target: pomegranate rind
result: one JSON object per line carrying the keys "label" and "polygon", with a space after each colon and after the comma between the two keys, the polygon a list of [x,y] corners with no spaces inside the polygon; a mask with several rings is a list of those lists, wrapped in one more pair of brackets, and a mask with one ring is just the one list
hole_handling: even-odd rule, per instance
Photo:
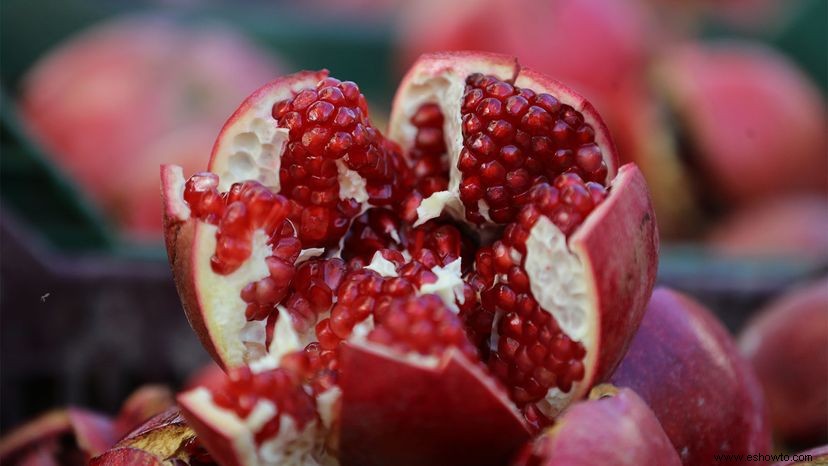
{"label": "pomegranate rind", "polygon": [[205,402],[204,397],[199,395],[199,388],[178,395],[177,400],[183,416],[194,430],[207,450],[216,461],[224,466],[239,466],[254,464],[250,458],[255,458],[255,450],[252,435],[245,441],[237,440],[244,436],[245,430],[244,425],[234,416],[222,413],[211,403]]}
{"label": "pomegranate rind", "polygon": [[16,429],[7,435],[0,439],[0,461],[4,462],[16,456],[27,449],[36,449],[39,444],[67,434],[71,434],[80,451],[90,458],[108,449],[117,439],[112,421],[105,416],[79,408],[70,408],[48,412]]}
{"label": "pomegranate rind", "polygon": [[750,452],[765,454],[771,452],[771,436],[766,407],[759,383],[749,364],[740,354],[728,332],[712,314],[700,304],[677,292],[660,287],[654,291],[641,326],[626,355],[609,381],[613,384],[633,389],[652,409],[685,465],[714,465],[714,454]]}
{"label": "pomegranate rind", "polygon": [[186,423],[177,407],[172,407],[156,415],[127,435],[112,448],[91,461],[91,465],[122,464],[145,464],[150,465],[161,464],[174,459],[189,460],[191,453],[186,450],[195,442],[195,432]]}
{"label": "pomegranate rind", "polygon": [[406,466],[442,464],[479,466],[504,464],[530,436],[529,428],[502,388],[476,364],[454,349],[447,350],[435,366],[417,364],[366,344],[350,343],[342,347],[340,387],[342,391],[339,438],[339,458],[342,466],[378,466],[393,465]]}
{"label": "pomegranate rind", "polygon": [[530,463],[534,466],[593,465],[597,462],[619,466],[680,466],[681,461],[653,412],[636,393],[629,389],[621,388],[615,394],[577,403],[567,410],[563,416],[557,420],[556,424],[534,440],[532,445],[524,450],[512,466],[526,466],[529,455],[533,455],[541,461]]}
{"label": "pomegranate rind", "polygon": [[182,210],[176,207],[183,201],[183,173],[180,167],[164,164],[161,169],[163,203],[165,207],[164,220],[165,244],[172,273],[185,314],[191,327],[204,347],[215,361],[223,368],[241,363],[228,356],[225,343],[214,336],[212,329],[208,327],[209,318],[204,315],[208,312],[202,305],[199,295],[196,262],[197,252],[194,247],[199,222],[189,216],[189,208],[186,212],[186,216],[182,217]]}
{"label": "pomegranate rind", "polygon": [[569,240],[569,248],[581,261],[587,271],[585,275],[591,303],[587,310],[593,313],[590,328],[594,334],[588,338],[593,344],[587,351],[585,364],[586,372],[584,380],[578,384],[572,398],[579,399],[596,383],[606,380],[622,359],[641,322],[653,289],[657,272],[659,241],[655,216],[646,183],[642,173],[634,164],[623,165],[611,186],[610,195],[590,215]]}
{"label": "pomegranate rind", "polygon": [[745,328],[739,338],[740,349],[751,363],[761,383],[767,400],[774,433],[777,439],[802,445],[815,444],[828,438],[828,391],[826,387],[828,383],[828,279],[822,279],[803,288],[797,288],[772,302],[757,314]]}
{"label": "pomegranate rind", "polygon": [[125,448],[116,448],[108,451],[94,458],[89,462],[90,466],[116,466],[120,465],[143,466],[162,466],[164,463],[159,458],[152,454],[136,448],[123,447]]}

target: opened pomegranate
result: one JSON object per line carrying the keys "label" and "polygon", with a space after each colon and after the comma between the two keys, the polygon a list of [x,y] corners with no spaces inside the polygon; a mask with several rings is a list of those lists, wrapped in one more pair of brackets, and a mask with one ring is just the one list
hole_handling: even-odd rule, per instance
{"label": "opened pomegranate", "polygon": [[232,376],[226,388],[194,389],[179,398],[183,411],[220,463],[292,461],[338,461],[343,465],[503,464],[528,438],[615,369],[639,323],[653,285],[658,241],[647,188],[636,166],[619,167],[614,146],[594,107],[569,89],[500,55],[467,52],[424,55],[412,68],[397,91],[387,137],[372,125],[357,84],[329,77],[326,71],[297,73],[271,82],[244,101],[220,132],[207,171],[185,181],[181,168],[162,166],[167,248],[186,315],[207,349]]}

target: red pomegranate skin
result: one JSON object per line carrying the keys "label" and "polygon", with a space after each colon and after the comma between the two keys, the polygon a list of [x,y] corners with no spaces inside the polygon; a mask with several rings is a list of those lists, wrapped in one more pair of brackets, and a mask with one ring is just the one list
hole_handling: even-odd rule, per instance
{"label": "red pomegranate skin", "polygon": [[54,162],[129,236],[139,240],[156,241],[162,229],[162,210],[157,201],[157,167],[162,163],[177,163],[191,173],[202,169],[205,156],[209,153],[213,136],[235,104],[262,83],[277,75],[280,67],[271,58],[233,30],[220,26],[183,26],[168,18],[150,15],[121,17],[104,22],[67,39],[36,62],[23,79],[19,104],[24,123],[34,139],[46,149]]}
{"label": "red pomegranate skin", "polygon": [[[524,448],[511,466],[585,466],[597,464],[611,464],[617,466],[677,466],[681,464],[677,454],[653,413],[640,397],[631,390],[623,388],[610,396],[603,396],[580,402],[571,407],[559,418],[554,426],[548,429]],[[596,391],[606,386],[598,386]]]}
{"label": "red pomegranate skin", "polygon": [[790,444],[805,445],[817,444],[828,440],[828,358],[828,279],[823,279],[803,287],[799,287],[777,299],[761,310],[742,332],[739,341],[742,351],[750,361],[761,383],[767,399],[774,432],[777,440]]}
{"label": "red pomegranate skin", "polygon": [[[654,292],[641,325],[620,365],[610,379],[610,383],[633,389],[650,406],[679,454],[683,464],[697,466],[720,464],[714,460],[714,454],[767,453],[771,451],[771,435],[765,402],[759,381],[749,364],[740,354],[731,336],[711,312],[689,297],[667,288],[658,288]],[[726,464],[749,464],[735,462]]]}

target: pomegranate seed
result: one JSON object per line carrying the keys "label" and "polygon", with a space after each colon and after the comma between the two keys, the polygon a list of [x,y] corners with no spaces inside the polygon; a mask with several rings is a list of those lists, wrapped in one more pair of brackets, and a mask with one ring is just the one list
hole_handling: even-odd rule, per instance
{"label": "pomegranate seed", "polygon": [[[506,224],[513,221],[520,210],[509,206],[524,204],[529,192],[537,178],[553,179],[564,172],[576,172],[586,181],[604,183],[607,171],[601,150],[595,143],[595,130],[585,122],[582,115],[570,107],[562,104],[556,97],[546,93],[537,94],[529,89],[517,88],[511,83],[489,76],[474,74],[467,78],[461,111],[462,119],[463,147],[457,166],[462,174],[460,197],[466,209],[467,219],[478,223],[484,220],[477,206],[482,194],[495,185],[506,188],[505,196],[497,195],[500,206],[489,204],[489,218],[498,223]],[[498,168],[492,169],[494,162],[508,171],[506,184]],[[508,172],[513,167],[526,170],[518,173]]]}

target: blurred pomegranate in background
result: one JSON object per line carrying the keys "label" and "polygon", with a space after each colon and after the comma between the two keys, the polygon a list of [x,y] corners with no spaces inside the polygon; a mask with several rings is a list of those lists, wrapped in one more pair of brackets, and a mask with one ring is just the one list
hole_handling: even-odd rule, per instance
{"label": "blurred pomegranate in background", "polygon": [[808,286],[793,290],[768,305],[749,323],[740,336],[740,345],[743,353],[749,358],[764,389],[775,435],[781,441],[807,447],[828,441],[828,326],[828,279],[823,279]]}
{"label": "blurred pomegranate in background", "polygon": [[819,261],[828,261],[828,198],[814,195],[780,198],[738,210],[713,227],[708,236],[708,243],[713,250],[732,256],[755,257],[788,257],[796,259],[807,259]]}
{"label": "blurred pomegranate in background", "polygon": [[178,163],[196,172],[211,149],[211,138],[235,104],[252,90],[280,73],[274,59],[232,30],[216,24],[183,25],[158,15],[116,19],[94,27],[60,45],[37,62],[23,80],[20,108],[29,130],[53,156],[56,163],[76,180],[131,238],[159,240],[161,228],[161,206],[158,201],[158,168],[161,163]]}
{"label": "blurred pomegranate in background", "polygon": [[784,193],[810,191],[824,191],[828,182],[828,163],[826,137],[826,110],[824,97],[807,77],[781,54],[757,44],[722,42],[714,44],[688,44],[666,52],[657,72],[660,83],[679,121],[681,134],[690,163],[697,167],[713,197],[718,201],[733,205],[742,205],[774,198]]}
{"label": "blurred pomegranate in background", "polygon": [[405,68],[422,52],[445,50],[484,50],[515,55],[522,64],[566,83],[589,99],[601,113],[613,134],[623,162],[634,161],[641,167],[652,191],[661,233],[669,238],[687,226],[695,210],[688,181],[680,163],[657,101],[650,92],[647,80],[647,67],[656,52],[655,47],[664,35],[644,3],[639,1],[591,0],[468,0],[457,1],[425,0],[410,3],[401,18],[400,55]]}

